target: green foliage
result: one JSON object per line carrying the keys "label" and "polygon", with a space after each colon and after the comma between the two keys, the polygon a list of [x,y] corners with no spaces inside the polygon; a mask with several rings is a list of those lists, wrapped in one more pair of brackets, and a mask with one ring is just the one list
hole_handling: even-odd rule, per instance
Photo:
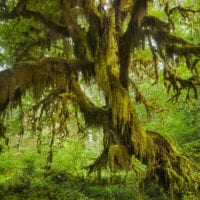
{"label": "green foliage", "polygon": [[46,179],[44,175],[45,156],[40,155],[33,151],[29,150],[29,152],[21,153],[17,155],[13,152],[9,152],[3,153],[0,159],[0,170],[1,174],[0,179],[0,195],[1,199],[62,199],[68,199],[72,200],[79,199],[86,199],[88,198],[81,198],[84,197],[78,190],[71,188],[71,181],[75,181],[69,179],[71,175],[68,176],[67,172],[62,172],[56,171],[50,175]]}
{"label": "green foliage", "polygon": [[109,184],[109,176],[107,173],[106,182],[97,184],[91,183],[90,182],[91,177],[86,177],[85,168],[86,166],[96,154],[95,150],[92,152],[84,151],[83,144],[79,141],[71,139],[69,143],[66,144],[66,148],[58,150],[55,153],[51,171],[50,170],[46,176],[44,167],[46,158],[45,153],[40,155],[35,151],[30,150],[26,151],[18,151],[16,154],[16,150],[5,152],[0,156],[0,199],[5,200],[14,199],[18,200],[25,199],[42,199],[46,200],[50,199],[61,200],[59,199],[68,200],[90,200],[94,199],[105,200],[109,199],[118,200],[122,199],[127,200],[132,199],[134,195],[133,185],[126,186],[121,184]]}
{"label": "green foliage", "polygon": [[92,199],[103,200],[108,200],[106,199],[113,200],[126,200],[135,199],[134,196],[133,188],[130,184],[130,186],[118,185],[100,185],[96,184],[98,185],[92,185],[94,186],[89,185],[86,187],[84,193],[89,197]]}
{"label": "green foliage", "polygon": [[[165,93],[165,89],[160,82],[150,87],[147,83],[148,82],[152,81],[147,79],[145,83],[141,83],[140,87],[142,91],[149,100],[162,107],[163,111],[158,113],[152,112],[152,115],[150,117],[145,114],[145,109],[143,105],[139,104],[137,106],[137,110],[139,114],[140,118],[143,122],[144,125],[147,130],[152,130],[157,131],[161,133],[172,141],[180,146],[182,151],[198,162],[200,159],[200,153],[199,149],[200,147],[199,143],[200,139],[200,126],[199,122],[200,114],[200,104],[199,100],[195,101],[193,99],[189,99],[187,102],[185,98],[186,94],[184,92],[181,97],[178,101],[171,101],[170,94]],[[187,73],[183,74],[185,76],[187,76]]]}
{"label": "green foliage", "polygon": [[98,150],[97,152],[93,151],[91,151],[85,146],[84,141],[78,138],[70,138],[61,149],[57,149],[57,151],[54,155],[54,160],[52,164],[52,169],[56,171],[61,170],[69,172],[71,174],[80,178],[84,178],[86,176],[87,172],[87,166],[89,166],[97,156],[98,154]]}
{"label": "green foliage", "polygon": [[[21,166],[20,162],[20,158],[19,154],[14,151],[7,151],[3,153],[2,153],[0,157],[0,182],[1,184],[5,182],[8,178],[12,177],[20,170]],[[15,158],[19,157],[18,158],[18,159]]]}
{"label": "green foliage", "polygon": [[[27,20],[20,19],[22,20],[16,20],[10,21],[10,19],[7,23],[3,23],[2,21],[0,28],[0,41],[1,45],[0,60],[0,65],[2,66],[5,64],[7,67],[12,65],[14,61],[13,53],[14,54],[20,53],[21,49],[17,49],[20,44],[24,44],[26,40],[28,42],[32,41],[31,40],[31,38],[26,35],[29,29],[30,23],[28,25]],[[18,52],[15,53],[15,49],[14,51],[15,48]],[[20,35],[16,34],[18,33],[22,33]]]}

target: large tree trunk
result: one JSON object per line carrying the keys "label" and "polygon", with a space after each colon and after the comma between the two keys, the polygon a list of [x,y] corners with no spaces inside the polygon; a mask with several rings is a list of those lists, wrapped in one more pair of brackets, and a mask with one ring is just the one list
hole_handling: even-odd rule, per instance
{"label": "large tree trunk", "polygon": [[[129,61],[123,60],[128,58],[122,54],[126,52],[121,51],[120,43],[118,43],[118,59],[114,55],[113,50],[115,45],[117,46],[116,42],[110,32],[113,32],[112,23],[110,24],[105,24],[108,34],[105,39],[103,35],[102,38],[103,44],[98,44],[101,50],[98,56],[96,67],[96,75],[99,86],[104,91],[106,98],[106,107],[108,111],[108,117],[106,123],[104,123],[104,149],[102,153],[92,166],[90,166],[91,171],[100,171],[102,167],[109,165],[111,172],[115,172],[119,170],[135,170],[136,164],[133,162],[139,161],[147,166],[146,176],[144,178],[144,182],[158,187],[162,187],[172,198],[180,198],[181,195],[191,191],[195,193],[199,192],[200,186],[198,176],[192,172],[191,167],[194,169],[197,167],[192,166],[192,162],[178,153],[170,142],[157,132],[145,131],[139,119],[135,109],[134,104],[131,100],[128,89],[128,75]],[[115,67],[119,59],[120,71]],[[189,164],[184,165],[185,161]]]}
{"label": "large tree trunk", "polygon": [[109,109],[109,119],[104,126],[104,150],[100,156],[91,167],[92,170],[99,170],[106,165],[109,165],[110,170],[114,173],[120,170],[127,170],[125,171],[133,170],[137,171],[137,164],[133,162],[137,160],[146,165],[147,167],[146,175],[143,180],[146,185],[150,185],[158,188],[161,187],[168,193],[168,195],[174,199],[180,199],[182,195],[192,191],[196,195],[199,191],[200,187],[200,183],[198,175],[194,170],[197,170],[197,166],[193,165],[191,161],[176,151],[174,146],[165,138],[161,134],[150,131],[145,131],[140,121],[139,120],[133,104],[131,101],[127,90],[122,87],[118,79],[114,76],[110,76],[112,85],[111,88],[111,101]]}

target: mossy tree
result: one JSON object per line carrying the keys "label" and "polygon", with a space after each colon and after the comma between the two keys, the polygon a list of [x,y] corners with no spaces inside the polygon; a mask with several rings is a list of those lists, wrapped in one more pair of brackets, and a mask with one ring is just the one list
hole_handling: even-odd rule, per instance
{"label": "mossy tree", "polygon": [[[27,91],[32,91],[37,102],[33,109],[34,116],[32,121],[34,130],[42,130],[41,118],[44,114],[52,119],[52,134],[51,147],[56,134],[63,134],[65,127],[65,120],[69,117],[68,108],[68,101],[79,107],[83,114],[86,123],[90,126],[102,126],[104,131],[104,150],[94,164],[90,166],[90,171],[99,171],[108,164],[112,172],[122,169],[129,170],[134,167],[135,159],[148,166],[145,181],[149,180],[163,188],[170,196],[177,198],[187,192],[191,192],[198,196],[200,188],[198,177],[199,170],[191,161],[176,151],[172,144],[159,133],[144,130],[136,112],[134,103],[130,97],[130,91],[134,90],[136,99],[145,104],[147,111],[155,109],[158,113],[159,108],[147,100],[140,91],[133,77],[140,79],[142,74],[149,76],[157,82],[159,78],[163,78],[167,93],[171,89],[174,93],[172,100],[178,98],[183,90],[187,91],[186,98],[197,97],[199,82],[199,55],[200,46],[186,39],[187,34],[183,35],[180,30],[191,28],[195,31],[199,8],[185,7],[187,3],[183,1],[177,6],[176,1],[164,2],[145,0],[110,0],[106,1],[82,0],[65,0],[53,1],[28,0],[8,1],[2,0],[0,9],[2,50],[3,62],[12,67],[0,72],[0,103],[1,117],[0,136],[7,140],[3,123],[6,110],[10,109],[17,105],[21,108],[21,118],[23,118],[23,97]],[[80,81],[80,75],[88,85],[93,81],[97,83],[99,90],[103,92],[105,100],[105,105],[98,108],[81,88]],[[190,76],[186,78],[176,70],[180,65],[190,72]],[[138,57],[139,52],[147,52],[148,56]],[[158,10],[162,14],[161,18],[155,14]],[[49,154],[49,162],[52,158],[52,150]],[[59,129],[55,129],[58,122],[60,123]],[[23,133],[23,121],[21,125]]]}

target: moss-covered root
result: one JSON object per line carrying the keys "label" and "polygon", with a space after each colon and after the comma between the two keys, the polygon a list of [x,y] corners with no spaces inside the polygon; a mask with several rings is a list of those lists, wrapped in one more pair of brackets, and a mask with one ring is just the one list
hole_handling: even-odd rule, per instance
{"label": "moss-covered root", "polygon": [[149,169],[146,181],[152,184],[156,187],[162,186],[165,192],[167,192],[169,196],[173,199],[182,199],[186,195],[191,194],[200,199],[200,168],[196,165],[189,159],[177,152],[172,144],[165,138],[158,133],[148,131],[147,133],[150,135],[154,142],[155,146],[155,166]]}
{"label": "moss-covered root", "polygon": [[[153,145],[152,157],[149,152],[145,155],[150,157],[145,159],[140,157],[139,154],[133,155],[128,147],[123,145],[113,144],[108,145],[106,149],[102,153],[92,166],[90,166],[90,172],[97,171],[99,176],[102,168],[109,166],[111,172],[115,173],[120,170],[124,170],[126,171],[133,170],[142,179],[144,183],[144,187],[150,187],[158,189],[165,192],[172,199],[182,199],[184,196],[191,195],[193,199],[200,199],[200,168],[196,165],[189,159],[179,153],[175,148],[171,142],[170,142],[164,137],[158,133],[149,131],[146,132],[148,138],[149,137],[152,141]],[[147,167],[147,171],[143,173],[138,172],[138,164],[134,164],[133,159],[134,158],[139,162],[143,162]]]}

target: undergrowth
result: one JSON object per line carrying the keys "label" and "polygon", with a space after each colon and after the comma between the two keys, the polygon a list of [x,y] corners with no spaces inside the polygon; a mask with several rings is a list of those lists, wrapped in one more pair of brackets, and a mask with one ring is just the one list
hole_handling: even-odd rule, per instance
{"label": "undergrowth", "polygon": [[[102,171],[101,179],[99,180],[95,174],[87,175],[87,166],[92,163],[96,156],[100,153],[94,149],[87,149],[82,142],[78,140],[74,141],[70,140],[62,148],[58,147],[54,149],[55,151],[50,171],[46,171],[45,164],[46,166],[46,156],[48,151],[47,147],[43,149],[42,153],[38,154],[36,149],[30,146],[24,150],[22,146],[17,150],[13,148],[4,151],[0,156],[0,199],[3,200],[170,200],[162,191],[148,187],[144,191],[138,186],[137,177],[134,178],[134,174],[123,172],[114,175],[109,173],[106,169]],[[188,200],[192,199],[197,200],[190,194],[182,200]]]}

